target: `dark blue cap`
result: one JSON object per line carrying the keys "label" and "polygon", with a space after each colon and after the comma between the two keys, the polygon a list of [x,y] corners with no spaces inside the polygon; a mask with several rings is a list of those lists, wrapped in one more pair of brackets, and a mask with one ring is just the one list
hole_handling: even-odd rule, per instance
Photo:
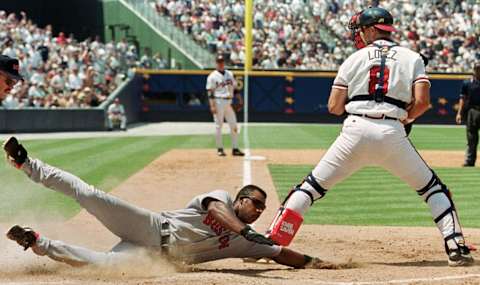
{"label": "dark blue cap", "polygon": [[17,59],[4,55],[0,55],[0,71],[1,71],[7,74],[10,78],[18,80],[23,80],[23,78],[19,73],[19,62]]}

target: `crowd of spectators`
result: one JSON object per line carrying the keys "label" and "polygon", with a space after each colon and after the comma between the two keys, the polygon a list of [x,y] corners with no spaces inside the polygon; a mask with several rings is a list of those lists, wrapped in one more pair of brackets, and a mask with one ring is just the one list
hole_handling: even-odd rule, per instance
{"label": "crowd of spectators", "polygon": [[[339,66],[354,50],[347,27],[348,22],[354,13],[369,6],[380,6],[386,8],[393,14],[398,32],[394,34],[394,40],[400,44],[422,53],[430,59],[429,71],[448,72],[468,72],[474,61],[479,59],[480,4],[475,0],[434,0],[430,1],[410,0],[369,0],[267,0],[254,2],[253,63],[255,67],[265,69],[287,68],[292,69],[336,70]],[[244,34],[244,0],[155,0],[152,4],[160,16],[169,17],[177,27],[189,34],[201,45],[213,53],[222,53],[230,61],[226,64],[239,67],[243,64],[245,53],[243,40]],[[326,44],[319,35],[320,30],[324,30],[332,36]]]}
{"label": "crowd of spectators", "polygon": [[[320,67],[333,70],[335,66],[331,64],[335,58],[334,54],[328,52],[328,46],[321,41],[315,24],[311,17],[310,6],[306,5],[303,0],[267,0],[254,2],[253,37],[253,65],[265,69],[285,68],[312,69]],[[160,16],[170,17],[176,26],[192,36],[194,40],[212,53],[223,54],[229,65],[240,67],[243,65],[245,54],[244,39],[244,0],[221,0],[217,1],[201,0],[158,0],[152,3]]]}
{"label": "crowd of spectators", "polygon": [[136,47],[123,40],[117,43],[104,43],[97,37],[79,42],[71,35],[67,36],[61,32],[57,35],[53,35],[51,25],[41,28],[30,20],[23,11],[20,15],[8,14],[4,11],[0,11],[0,53],[19,59],[20,63],[20,72],[26,80],[16,84],[8,96],[2,103],[3,108],[85,108],[99,106],[116,87],[128,76],[132,67],[156,67],[159,58],[145,56],[138,58]]}
{"label": "crowd of spectators", "polygon": [[[408,1],[384,0],[382,1],[370,1],[370,5],[375,6],[379,5],[391,12],[395,20],[394,25],[398,31],[394,35],[394,40],[401,45],[421,53],[429,59],[429,64],[427,68],[429,71],[450,73],[455,72],[469,72],[475,62],[480,59],[480,2],[473,0],[462,1],[458,0]],[[356,0],[336,1],[312,0],[314,6],[322,7],[316,10],[323,11],[315,16],[317,22],[329,28],[336,36],[340,40],[335,48],[344,56],[348,56],[350,52],[345,46],[344,42],[350,38],[350,34],[345,24],[355,12],[367,7],[364,1]],[[325,2],[330,2],[330,5],[325,6]]]}

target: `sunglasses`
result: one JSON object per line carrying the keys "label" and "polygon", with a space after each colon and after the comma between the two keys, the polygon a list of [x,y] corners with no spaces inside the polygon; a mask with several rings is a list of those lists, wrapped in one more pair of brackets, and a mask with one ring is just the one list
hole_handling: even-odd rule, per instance
{"label": "sunglasses", "polygon": [[260,210],[265,210],[266,208],[266,206],[264,202],[254,197],[248,196],[243,196],[240,198],[246,198],[250,200],[251,200],[255,207],[256,208]]}

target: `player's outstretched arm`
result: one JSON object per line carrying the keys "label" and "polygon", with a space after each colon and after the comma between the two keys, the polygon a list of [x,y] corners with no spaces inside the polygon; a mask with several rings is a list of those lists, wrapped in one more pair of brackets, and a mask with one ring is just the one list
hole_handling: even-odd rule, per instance
{"label": "player's outstretched arm", "polygon": [[346,263],[335,263],[322,260],[320,258],[308,256],[290,249],[283,247],[280,253],[277,257],[273,258],[274,261],[280,264],[293,267],[299,269],[345,269],[352,268],[356,267],[356,264],[350,261]]}
{"label": "player's outstretched arm", "polygon": [[284,265],[289,266],[296,268],[304,268],[306,264],[308,264],[313,258],[309,256],[300,253],[287,248],[283,247],[279,255],[278,256],[273,258],[273,260],[277,263]]}

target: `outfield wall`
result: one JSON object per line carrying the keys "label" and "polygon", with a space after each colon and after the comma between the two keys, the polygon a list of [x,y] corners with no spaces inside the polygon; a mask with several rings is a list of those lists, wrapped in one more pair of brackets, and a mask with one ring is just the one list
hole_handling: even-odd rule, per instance
{"label": "outfield wall", "polygon": [[98,107],[87,109],[83,108],[73,109],[38,109],[32,108],[8,110],[0,109],[0,133],[50,132],[95,131],[105,131],[107,128],[107,118],[106,111],[110,103],[118,96],[125,107],[128,122],[131,123],[139,121],[140,110],[139,89],[139,78],[133,78],[126,81],[109,96],[109,98]]}
{"label": "outfield wall", "polygon": [[[0,110],[0,132],[43,132],[66,131],[102,131],[106,129],[106,108],[115,97],[119,97],[126,110],[128,122],[191,121],[212,121],[205,89],[206,77],[210,71],[205,70],[189,71],[159,71],[137,70],[137,74],[112,93],[107,101],[98,108],[88,109],[38,109]],[[255,122],[301,122],[340,123],[342,118],[329,114],[327,108],[328,97],[335,72],[252,72],[249,81],[249,120]],[[421,123],[440,124],[454,124],[459,91],[462,82],[469,75],[431,75],[432,88],[431,95],[432,108],[417,121]],[[243,72],[235,72],[237,82],[236,91],[243,94]],[[238,116],[239,122],[243,120],[243,111]]]}
{"label": "outfield wall", "polygon": [[[249,121],[319,122],[339,122],[343,119],[329,114],[327,108],[328,99],[335,72],[267,72],[253,71],[249,79]],[[138,70],[137,75],[142,79],[142,113],[140,117],[145,121],[207,121],[211,119],[208,109],[208,102],[205,89],[206,78],[210,71],[160,71]],[[465,74],[450,75],[440,74],[432,74],[431,79],[431,98],[432,108],[417,121],[424,123],[430,123],[453,124],[457,108],[458,96],[462,81],[470,77]],[[237,80],[236,92],[243,94],[243,71],[235,71],[235,76]]]}

